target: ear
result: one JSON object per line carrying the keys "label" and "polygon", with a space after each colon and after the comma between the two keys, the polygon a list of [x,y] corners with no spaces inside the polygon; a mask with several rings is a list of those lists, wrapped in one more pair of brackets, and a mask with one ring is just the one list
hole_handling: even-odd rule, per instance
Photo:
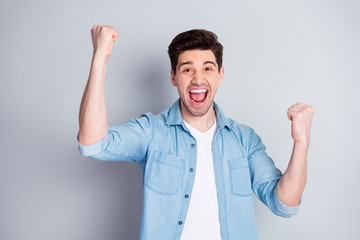
{"label": "ear", "polygon": [[224,78],[224,69],[223,65],[220,69],[219,76],[219,80],[218,84],[221,84]]}
{"label": "ear", "polygon": [[172,85],[176,87],[177,85],[176,84],[174,71],[171,69],[171,79]]}

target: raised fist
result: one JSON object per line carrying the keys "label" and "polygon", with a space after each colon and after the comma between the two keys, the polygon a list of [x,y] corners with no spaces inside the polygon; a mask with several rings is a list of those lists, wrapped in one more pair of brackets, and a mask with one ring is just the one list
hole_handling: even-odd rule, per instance
{"label": "raised fist", "polygon": [[104,26],[97,24],[95,24],[91,30],[92,39],[94,51],[94,54],[97,54],[102,55],[107,58],[111,55],[113,47],[113,42],[117,41],[118,35],[118,31],[114,27],[106,25]]}
{"label": "raised fist", "polygon": [[295,142],[302,142],[308,144],[310,139],[310,133],[313,115],[314,115],[314,108],[310,106],[303,103],[296,103],[289,108],[287,112],[288,119],[292,121],[291,132],[292,138],[293,138]]}

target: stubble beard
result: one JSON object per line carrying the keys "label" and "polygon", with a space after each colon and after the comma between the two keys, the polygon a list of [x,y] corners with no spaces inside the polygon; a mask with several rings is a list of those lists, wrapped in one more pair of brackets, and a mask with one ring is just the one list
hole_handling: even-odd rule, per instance
{"label": "stubble beard", "polygon": [[183,99],[184,98],[180,97],[180,102],[181,100],[182,104],[191,115],[196,117],[200,117],[206,115],[209,111],[210,109],[213,105],[213,100],[211,100],[211,102],[208,107],[204,109],[207,109],[200,112],[193,111]]}

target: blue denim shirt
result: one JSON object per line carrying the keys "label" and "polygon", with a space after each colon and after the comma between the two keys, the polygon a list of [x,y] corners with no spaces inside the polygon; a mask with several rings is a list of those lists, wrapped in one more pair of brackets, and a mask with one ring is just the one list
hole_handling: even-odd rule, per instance
{"label": "blue denim shirt", "polygon": [[[143,175],[144,197],[141,225],[139,239],[154,239],[159,240],[180,239],[189,205],[196,169],[196,160],[197,152],[196,141],[184,124],[181,114],[178,99],[173,106],[157,116],[147,113],[122,125],[109,127],[106,137],[97,143],[87,146],[79,144],[79,150],[82,155],[101,160],[122,161],[131,161],[136,162],[140,165]],[[278,199],[276,192],[276,186],[282,174],[274,165],[273,161],[267,154],[259,136],[250,128],[225,117],[214,102],[217,121],[217,128],[213,142],[213,157],[218,201],[219,219],[222,239],[257,239],[257,235],[253,203],[252,192],[275,214],[284,217],[289,217],[296,214],[299,206],[293,207],[287,206]]]}

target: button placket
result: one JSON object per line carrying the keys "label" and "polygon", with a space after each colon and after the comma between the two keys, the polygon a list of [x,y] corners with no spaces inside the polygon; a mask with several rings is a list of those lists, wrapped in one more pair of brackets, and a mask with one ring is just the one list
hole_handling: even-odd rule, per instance
{"label": "button placket", "polygon": [[[194,142],[195,139],[193,138],[188,146],[190,145],[190,149],[188,151],[190,150],[193,154],[191,155],[192,157],[189,164],[190,164],[189,168],[188,167],[189,172],[193,173],[195,171],[193,167],[190,167],[195,165],[196,161],[193,161],[193,156],[196,156],[196,142]],[[183,207],[181,208],[187,209],[188,207],[190,196],[191,195],[185,192],[191,192],[190,191],[189,186],[187,186],[184,193],[183,198],[184,196]],[[183,226],[184,222],[180,220],[178,220],[178,226],[179,228]],[[189,175],[190,179],[187,180],[193,179],[192,180],[193,182],[194,175],[192,174]],[[181,216],[182,214],[180,215],[180,219],[184,216]],[[189,185],[189,182],[186,184]]]}

